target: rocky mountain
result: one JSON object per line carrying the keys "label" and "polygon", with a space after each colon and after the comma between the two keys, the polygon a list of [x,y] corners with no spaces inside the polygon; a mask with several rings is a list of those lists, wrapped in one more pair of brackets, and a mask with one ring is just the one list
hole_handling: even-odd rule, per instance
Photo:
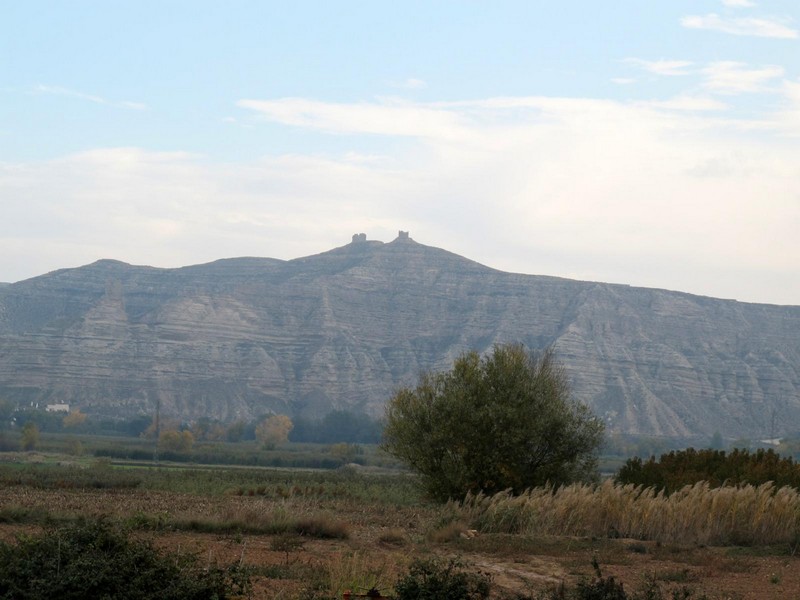
{"label": "rocky mountain", "polygon": [[497,343],[520,342],[534,349],[554,344],[572,379],[574,392],[608,422],[611,430],[662,435],[711,435],[761,437],[800,429],[800,307],[750,304],[667,291],[501,272],[437,248],[418,244],[402,232],[396,240],[385,244],[356,235],[351,243],[322,254],[286,261],[261,258],[240,258],[175,269],[157,269],[104,260],[79,268],[65,269],[0,288],[0,396],[21,403],[69,403],[91,413],[123,417],[152,412],[159,401],[163,413],[191,419],[206,415],[228,420],[273,412],[318,417],[337,407],[377,414],[396,387],[414,383],[422,369],[447,369],[458,354],[470,349],[485,351]]}

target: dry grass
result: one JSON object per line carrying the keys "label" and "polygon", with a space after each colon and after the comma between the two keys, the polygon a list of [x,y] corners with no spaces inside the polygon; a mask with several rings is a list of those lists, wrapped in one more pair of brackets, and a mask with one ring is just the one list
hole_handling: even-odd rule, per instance
{"label": "dry grass", "polygon": [[409,542],[408,536],[404,530],[400,528],[393,527],[388,529],[382,530],[376,539],[381,543],[393,546],[406,546]]}
{"label": "dry grass", "polygon": [[323,539],[347,539],[349,536],[349,526],[345,523],[328,514],[319,514],[299,518],[293,523],[292,530],[298,534]]}
{"label": "dry grass", "polygon": [[426,536],[428,540],[434,543],[441,543],[453,541],[459,539],[469,528],[465,522],[459,520],[447,523],[431,529]]}
{"label": "dry grass", "polygon": [[[293,533],[321,539],[345,539],[349,537],[350,526],[347,521],[320,507],[319,503],[300,500],[292,503],[271,501],[261,498],[222,497],[206,498],[192,495],[145,491],[73,490],[46,490],[17,487],[0,489],[0,523],[43,523],[48,521],[65,522],[84,517],[97,518],[114,518],[133,528],[145,530],[177,530],[216,533],[247,533],[270,534]],[[336,514],[348,514],[344,511]]]}
{"label": "dry grass", "polygon": [[385,558],[377,556],[373,553],[368,551],[343,552],[331,557],[325,570],[321,588],[329,594],[331,598],[340,598],[345,590],[349,590],[359,593],[375,588],[383,591],[390,590],[392,585],[398,574],[397,563],[388,564]]}
{"label": "dry grass", "polygon": [[491,496],[471,495],[458,508],[463,516],[484,532],[518,533],[563,536],[622,537],[671,543],[688,543],[706,545],[763,545],[793,543],[800,539],[800,495],[793,487],[776,488],[770,483],[754,486],[710,488],[705,482],[688,486],[668,496],[640,486],[620,485],[608,481],[598,486],[572,485],[557,489],[545,488],[532,489],[516,497],[506,492]]}

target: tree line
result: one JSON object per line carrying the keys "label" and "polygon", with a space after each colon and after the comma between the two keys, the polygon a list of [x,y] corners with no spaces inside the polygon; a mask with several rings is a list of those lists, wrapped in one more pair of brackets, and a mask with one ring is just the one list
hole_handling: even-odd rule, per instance
{"label": "tree line", "polygon": [[[292,418],[286,415],[263,415],[253,419],[228,422],[205,417],[189,422],[163,415],[158,422],[159,437],[169,449],[176,451],[188,451],[194,442],[204,441],[217,442],[242,442],[255,441],[269,447],[287,442],[331,444],[339,443],[358,444],[376,444],[380,442],[384,423],[365,414],[347,410],[335,410],[316,420],[304,417]],[[156,418],[151,415],[140,415],[127,419],[97,418],[82,412],[78,407],[67,414],[29,408],[19,409],[6,400],[0,399],[0,432],[15,430],[22,436],[22,450],[34,449],[41,433],[63,433],[153,438],[156,434]],[[0,450],[18,449],[7,447],[8,441],[0,440]]]}
{"label": "tree line", "polygon": [[758,485],[771,481],[778,487],[789,486],[800,488],[800,466],[790,457],[783,457],[772,449],[759,449],[754,452],[744,449],[737,449],[727,452],[721,450],[689,448],[681,451],[674,451],[661,455],[659,459],[652,457],[645,461],[638,457],[630,458],[617,473],[616,482],[624,484],[632,484],[650,487],[670,493],[700,481],[707,481],[711,487],[746,484]]}

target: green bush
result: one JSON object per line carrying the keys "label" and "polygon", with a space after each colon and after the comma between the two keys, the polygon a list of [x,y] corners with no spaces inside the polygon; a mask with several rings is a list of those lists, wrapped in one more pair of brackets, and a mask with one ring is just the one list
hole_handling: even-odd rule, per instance
{"label": "green bush", "polygon": [[771,449],[767,450],[760,449],[753,453],[746,450],[736,449],[728,453],[718,450],[697,450],[691,448],[681,451],[675,451],[662,455],[658,461],[653,456],[646,462],[637,457],[628,460],[618,472],[615,479],[618,483],[641,485],[658,489],[670,493],[688,485],[692,485],[700,481],[707,481],[711,487],[749,483],[756,486],[770,481],[774,482],[776,487],[791,486],[800,489],[800,466],[790,458],[783,458]]}
{"label": "green bush", "polygon": [[426,560],[417,560],[412,563],[407,574],[399,579],[395,586],[395,600],[477,600],[489,598],[490,586],[491,582],[489,576],[479,572],[474,573],[466,571],[461,563],[455,560],[443,561],[439,559],[430,559]]}
{"label": "green bush", "polygon": [[510,489],[515,493],[548,483],[558,485],[595,478],[598,448],[603,438],[604,426],[587,407],[572,397],[565,372],[552,351],[531,354],[522,345],[495,346],[492,353],[484,357],[473,351],[460,356],[449,372],[424,374],[415,389],[401,388],[387,404],[383,448],[418,472],[429,495],[438,500],[461,498],[468,492],[491,494]]}
{"label": "green bush", "polygon": [[61,600],[102,598],[106,600],[143,600],[147,599],[170,600],[222,600],[247,591],[249,584],[247,574],[237,568],[225,569],[214,567],[203,569],[196,566],[194,556],[160,554],[149,543],[130,539],[125,532],[103,521],[95,521],[47,531],[37,537],[22,537],[14,544],[0,542],[0,599],[31,600],[54,598]]}

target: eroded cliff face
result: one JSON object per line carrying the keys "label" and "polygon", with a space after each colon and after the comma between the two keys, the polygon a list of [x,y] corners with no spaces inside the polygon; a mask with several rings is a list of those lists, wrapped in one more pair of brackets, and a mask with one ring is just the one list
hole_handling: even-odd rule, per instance
{"label": "eroded cliff face", "polygon": [[0,288],[0,396],[21,402],[68,402],[93,413],[128,416],[152,410],[158,400],[164,412],[190,419],[208,415],[222,419],[247,418],[270,412],[319,417],[337,407],[378,413],[397,386],[414,384],[423,369],[448,369],[455,357],[467,350],[486,351],[495,343],[520,342],[534,349],[554,344],[567,367],[576,396],[605,418],[612,430],[665,435],[706,435],[718,430],[728,436],[762,436],[794,430],[800,429],[800,308],[747,304],[665,291],[500,272],[404,237],[387,244],[361,240],[319,255],[288,261],[242,258],[177,269],[157,269],[104,260],[84,267],[59,271]]}

